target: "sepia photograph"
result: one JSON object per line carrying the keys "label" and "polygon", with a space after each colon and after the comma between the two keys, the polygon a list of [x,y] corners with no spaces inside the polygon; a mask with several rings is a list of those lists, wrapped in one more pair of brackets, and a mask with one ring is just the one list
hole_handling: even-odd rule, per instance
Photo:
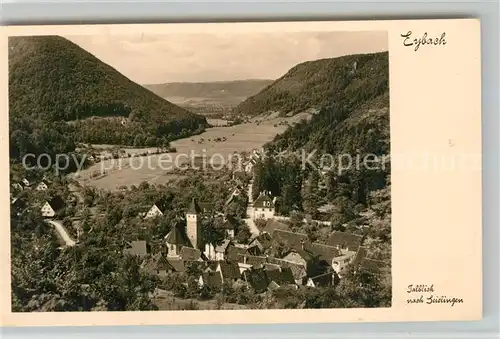
{"label": "sepia photograph", "polygon": [[0,96],[4,114],[0,132],[4,204],[0,204],[4,227],[0,232],[0,323],[5,326],[71,326],[338,323],[477,320],[482,318],[482,211],[481,58],[479,21],[474,19],[333,21],[10,26],[0,29],[0,77],[5,79]]}
{"label": "sepia photograph", "polygon": [[392,292],[391,263],[391,195],[388,31],[233,32],[228,30],[217,33],[112,34],[10,36],[8,40],[8,78],[10,167],[11,311],[18,312],[132,311],[357,308],[391,308]]}

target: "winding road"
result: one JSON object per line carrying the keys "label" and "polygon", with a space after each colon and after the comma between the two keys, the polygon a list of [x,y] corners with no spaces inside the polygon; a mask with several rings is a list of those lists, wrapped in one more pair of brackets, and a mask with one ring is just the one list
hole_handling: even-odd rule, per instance
{"label": "winding road", "polygon": [[252,191],[253,179],[252,179],[249,184],[247,189],[248,203],[246,212],[247,216],[248,217],[244,219],[244,221],[249,228],[250,232],[257,237],[260,233],[259,229],[257,228],[253,219],[254,208],[253,205]]}
{"label": "winding road", "polygon": [[68,246],[73,246],[77,243],[73,240],[72,240],[66,230],[60,222],[52,220],[47,220],[51,225],[53,225],[56,230],[64,241],[67,247]]}

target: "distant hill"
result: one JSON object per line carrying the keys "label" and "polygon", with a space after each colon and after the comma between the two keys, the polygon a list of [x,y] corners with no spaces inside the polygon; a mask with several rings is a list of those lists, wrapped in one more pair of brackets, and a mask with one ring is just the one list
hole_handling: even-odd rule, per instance
{"label": "distant hill", "polygon": [[[355,101],[365,97],[369,97],[381,91],[381,87],[373,86],[382,80],[387,85],[388,79],[386,75],[388,71],[388,56],[387,52],[380,53],[353,55],[305,62],[297,65],[292,68],[283,76],[257,94],[250,97],[234,108],[235,113],[252,116],[271,111],[279,111],[281,115],[290,115],[310,109],[319,110],[333,102],[347,101]],[[375,92],[365,93],[359,90],[365,88]],[[380,72],[384,73],[380,79]]]}
{"label": "distant hill", "polygon": [[205,112],[210,113],[228,111],[250,96],[254,95],[273,83],[273,80],[253,79],[247,80],[222,81],[210,82],[198,82],[194,83],[186,82],[179,82],[159,84],[145,85],[143,86],[160,96],[169,100],[181,106],[197,112]]}
{"label": "distant hill", "polygon": [[273,82],[273,80],[250,79],[248,80],[220,81],[212,82],[198,82],[194,83],[188,82],[179,82],[159,84],[145,85],[145,87],[154,93],[164,98],[173,97],[196,97],[215,98],[248,97],[257,93]]}
{"label": "distant hill", "polygon": [[11,151],[11,156],[16,157],[26,152],[39,152],[49,149],[67,150],[74,148],[72,144],[76,141],[95,143],[122,144],[140,146],[156,146],[174,139],[199,132],[208,124],[205,119],[165,100],[130,80],[77,45],[59,36],[32,36],[30,37],[10,37],[9,42],[9,100]]}

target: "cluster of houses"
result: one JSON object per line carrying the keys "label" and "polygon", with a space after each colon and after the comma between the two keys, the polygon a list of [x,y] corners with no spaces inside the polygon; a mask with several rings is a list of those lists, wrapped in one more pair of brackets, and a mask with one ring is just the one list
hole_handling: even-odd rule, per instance
{"label": "cluster of houses", "polygon": [[253,175],[253,171],[255,166],[258,162],[260,160],[263,158],[263,150],[252,150],[252,151],[248,157],[238,169],[233,172],[233,179],[239,179],[243,180]]}
{"label": "cluster of houses", "polygon": [[252,209],[253,213],[251,217],[255,220],[260,219],[271,219],[275,217],[277,197],[272,197],[271,192],[262,191],[253,203],[253,207]]}
{"label": "cluster of houses", "polygon": [[12,185],[12,191],[14,192],[18,191],[16,192],[22,191],[26,189],[34,189],[38,191],[44,191],[48,190],[50,182],[45,178],[39,181],[32,179],[27,178],[23,178],[20,182],[14,183]]}
{"label": "cluster of houses", "polygon": [[[248,218],[268,220],[266,226],[246,244],[241,244],[234,240],[237,227],[232,220],[225,219],[222,226],[225,232],[225,239],[219,243],[212,243],[203,238],[200,221],[208,214],[215,215],[211,204],[199,203],[193,199],[185,215],[185,223],[175,225],[165,237],[162,251],[156,254],[148,253],[146,241],[132,242],[125,252],[143,257],[143,269],[164,278],[169,272],[184,272],[194,265],[199,269],[198,286],[221,287],[223,283],[243,282],[258,292],[275,289],[284,286],[307,286],[314,287],[335,285],[341,278],[347,267],[351,265],[361,266],[370,272],[375,272],[385,266],[384,262],[368,258],[362,236],[346,232],[332,232],[326,244],[311,242],[306,234],[292,232],[287,224],[280,222],[275,214],[277,199],[268,192],[264,191],[252,202]],[[230,203],[234,198],[245,194],[244,180],[252,176],[253,167],[261,157],[261,152],[253,151],[243,171],[234,171],[233,179],[238,183],[227,199],[226,204]],[[142,216],[146,219],[161,216],[165,206],[159,203],[154,205]],[[133,250],[140,247],[141,251]]]}
{"label": "cluster of houses", "polygon": [[[30,179],[28,178],[24,178],[19,182],[11,184],[11,207],[19,212],[23,209],[27,207],[27,202],[22,196],[21,191],[32,190],[41,192],[48,191],[51,183],[48,179],[44,178],[41,180]],[[63,199],[58,196],[54,196],[45,201],[39,206],[42,216],[48,218],[54,218],[66,205]]]}
{"label": "cluster of houses", "polygon": [[[199,269],[198,285],[219,288],[225,283],[243,282],[258,292],[289,286],[298,287],[303,285],[313,287],[334,285],[342,278],[342,274],[349,265],[360,265],[373,272],[384,266],[384,262],[367,258],[362,236],[345,232],[332,232],[326,244],[311,242],[305,234],[291,232],[288,225],[271,218],[259,234],[253,237],[248,244],[239,244],[234,239],[236,227],[229,219],[223,225],[226,232],[226,238],[219,243],[211,243],[204,239],[201,229],[201,220],[205,217],[207,208],[193,199],[185,215],[185,224],[175,225],[165,237],[162,251],[152,254],[145,241],[132,241],[123,253],[140,256],[143,260],[142,269],[164,278],[169,272],[184,272],[194,265]],[[263,208],[270,208],[268,195],[261,199]]]}
{"label": "cluster of houses", "polygon": [[[325,243],[312,242],[306,234],[292,232],[288,225],[279,221],[279,217],[275,214],[277,199],[268,192],[264,191],[253,201],[247,210],[249,218],[267,220],[265,227],[246,244],[240,244],[235,239],[238,228],[236,220],[214,212],[214,206],[209,203],[202,203],[193,198],[185,213],[185,220],[173,226],[164,238],[161,251],[154,253],[145,241],[131,241],[123,251],[124,254],[138,256],[143,259],[141,268],[151,273],[163,277],[172,272],[185,272],[195,265],[199,270],[198,282],[200,287],[207,286],[213,288],[221,287],[225,283],[243,282],[258,292],[275,289],[285,286],[297,288],[301,286],[316,287],[321,286],[333,286],[341,279],[348,266],[360,266],[371,272],[375,272],[385,266],[384,262],[368,258],[366,249],[363,245],[364,240],[362,236],[346,232],[332,232]],[[226,206],[237,198],[247,194],[244,182],[252,175],[253,167],[261,157],[261,152],[253,151],[242,172],[234,171],[233,178],[237,183],[226,201]],[[222,221],[219,226],[224,230],[225,237],[222,241],[215,243],[205,238],[201,225],[203,219],[210,215],[220,217]],[[53,197],[39,206],[43,217],[50,218],[57,216],[58,212],[66,206],[60,197]],[[14,185],[13,190],[17,191],[33,188],[38,191],[48,191],[50,183],[45,179],[38,182],[25,179]],[[148,219],[162,216],[169,205],[159,200],[139,215],[143,218]],[[20,209],[23,205],[23,200],[14,198],[11,204]]]}

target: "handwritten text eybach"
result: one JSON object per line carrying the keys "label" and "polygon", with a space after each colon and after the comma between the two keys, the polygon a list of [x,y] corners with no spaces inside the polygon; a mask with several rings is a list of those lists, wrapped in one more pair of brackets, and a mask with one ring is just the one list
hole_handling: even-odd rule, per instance
{"label": "handwritten text eybach", "polygon": [[440,37],[428,37],[428,35],[426,31],[421,38],[412,38],[412,31],[408,31],[406,34],[401,34],[401,37],[404,38],[403,44],[408,47],[409,46],[415,46],[414,51],[418,50],[420,46],[427,45],[446,45],[446,42],[445,38],[446,34],[447,33],[443,32]]}

